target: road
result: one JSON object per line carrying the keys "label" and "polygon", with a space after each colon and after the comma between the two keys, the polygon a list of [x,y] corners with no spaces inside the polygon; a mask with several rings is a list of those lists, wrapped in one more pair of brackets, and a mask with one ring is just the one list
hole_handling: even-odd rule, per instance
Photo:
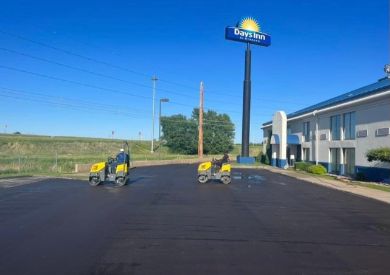
{"label": "road", "polygon": [[120,188],[110,184],[98,187],[90,187],[86,181],[59,179],[45,179],[29,184],[0,187],[0,274],[271,274],[388,274],[390,267],[390,206],[383,203],[315,185],[263,170],[235,169],[233,182],[229,185],[214,183],[199,185],[196,181],[196,167],[192,165],[171,165],[134,169],[130,185]]}

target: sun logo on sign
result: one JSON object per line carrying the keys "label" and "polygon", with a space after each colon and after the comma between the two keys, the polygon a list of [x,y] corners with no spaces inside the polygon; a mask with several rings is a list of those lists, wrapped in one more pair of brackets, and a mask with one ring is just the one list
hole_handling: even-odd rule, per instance
{"label": "sun logo on sign", "polygon": [[247,30],[247,31],[260,32],[260,26],[256,20],[254,18],[250,17],[246,17],[241,20],[239,24],[239,28]]}

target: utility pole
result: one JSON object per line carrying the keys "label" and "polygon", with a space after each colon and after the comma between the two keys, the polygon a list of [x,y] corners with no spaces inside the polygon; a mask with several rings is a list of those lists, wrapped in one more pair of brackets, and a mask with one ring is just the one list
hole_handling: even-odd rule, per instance
{"label": "utility pole", "polygon": [[152,80],[153,84],[153,92],[152,101],[153,99],[152,106],[152,132],[151,149],[151,153],[154,153],[154,134],[155,126],[154,128],[155,118],[155,96],[156,90],[155,92],[156,86],[156,81],[159,79],[155,76],[153,76],[151,80]]}
{"label": "utility pole", "polygon": [[199,158],[203,158],[203,116],[204,92],[204,86],[203,81],[201,81],[200,86],[200,97],[199,116],[199,126],[198,133],[199,131],[198,144],[198,156]]}

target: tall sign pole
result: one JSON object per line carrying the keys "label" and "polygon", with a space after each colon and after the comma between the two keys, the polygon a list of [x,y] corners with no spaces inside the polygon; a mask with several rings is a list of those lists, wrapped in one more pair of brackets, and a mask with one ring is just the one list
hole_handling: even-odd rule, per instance
{"label": "tall sign pole", "polygon": [[235,27],[226,27],[225,32],[225,39],[246,43],[245,62],[245,75],[243,89],[243,106],[242,129],[242,141],[241,156],[236,157],[239,163],[253,163],[255,158],[249,157],[249,148],[250,126],[250,116],[251,94],[251,51],[250,44],[265,46],[269,46],[271,43],[271,37],[267,34],[260,32],[260,27],[256,20],[251,17],[243,18]]}
{"label": "tall sign pole", "polygon": [[200,86],[200,96],[199,115],[199,128],[198,133],[199,131],[198,142],[198,156],[199,158],[203,158],[203,116],[204,92],[204,86],[203,81],[201,81]]}
{"label": "tall sign pole", "polygon": [[251,52],[250,45],[248,42],[245,54],[245,76],[243,88],[243,107],[242,130],[242,141],[241,156],[245,157],[249,157],[249,146],[250,126],[250,122],[251,88]]}

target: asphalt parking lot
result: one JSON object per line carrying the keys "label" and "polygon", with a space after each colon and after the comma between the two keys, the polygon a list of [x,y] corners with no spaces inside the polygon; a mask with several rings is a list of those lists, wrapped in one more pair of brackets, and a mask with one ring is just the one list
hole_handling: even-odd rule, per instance
{"label": "asphalt parking lot", "polygon": [[388,204],[326,188],[264,170],[234,169],[232,185],[225,185],[214,182],[202,185],[196,183],[196,167],[192,164],[134,168],[130,184],[120,188],[110,184],[91,188],[86,181],[59,179],[43,179],[33,183],[0,185],[0,274],[270,274],[388,274],[390,267],[390,208]]}

